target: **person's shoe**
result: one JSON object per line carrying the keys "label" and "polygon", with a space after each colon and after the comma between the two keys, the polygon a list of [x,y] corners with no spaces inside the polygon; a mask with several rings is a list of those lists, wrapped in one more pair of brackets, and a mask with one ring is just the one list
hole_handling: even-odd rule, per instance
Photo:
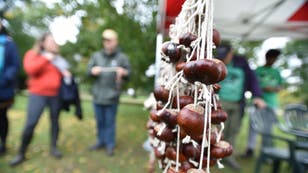
{"label": "person's shoe", "polygon": [[104,148],[104,145],[95,144],[91,146],[87,149],[90,151],[94,151]]}
{"label": "person's shoe", "polygon": [[14,166],[16,166],[20,164],[26,160],[24,155],[22,154],[18,154],[14,159],[10,161],[9,165],[13,167]]}
{"label": "person's shoe", "polygon": [[236,170],[239,170],[241,167],[240,166],[234,158],[226,158],[226,164],[230,166],[232,168]]}
{"label": "person's shoe", "polygon": [[240,156],[243,158],[252,158],[254,155],[254,151],[251,149],[247,149],[245,153]]}
{"label": "person's shoe", "polygon": [[62,154],[56,147],[52,147],[50,151],[50,153],[53,157],[58,158],[56,159],[62,158]]}
{"label": "person's shoe", "polygon": [[108,156],[113,156],[114,154],[114,149],[112,148],[107,148],[107,150],[106,151]]}

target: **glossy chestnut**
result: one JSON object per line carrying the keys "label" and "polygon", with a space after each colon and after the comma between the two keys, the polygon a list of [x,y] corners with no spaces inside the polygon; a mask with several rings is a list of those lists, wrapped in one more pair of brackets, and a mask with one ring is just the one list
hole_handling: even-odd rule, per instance
{"label": "glossy chestnut", "polygon": [[197,36],[191,33],[185,33],[179,36],[179,43],[187,47],[190,47],[191,46],[191,42],[197,39]]}
{"label": "glossy chestnut", "polygon": [[[181,109],[187,105],[190,104],[194,103],[194,100],[192,96],[189,96],[185,95],[183,96],[179,96],[179,105],[180,109]],[[173,100],[172,107],[175,108],[177,108],[178,104],[177,100],[178,100],[176,96],[173,98]]]}
{"label": "glossy chestnut", "polygon": [[162,51],[164,54],[164,55],[168,56],[171,63],[176,63],[181,57],[181,51],[178,47],[177,48],[178,44],[168,41],[168,42],[163,43],[162,47]]}
{"label": "glossy chestnut", "polygon": [[[174,140],[175,140],[176,136],[176,135],[173,131],[172,133],[172,129],[167,126],[161,131],[162,126],[162,124],[157,124],[156,126],[155,124],[154,130],[155,136],[159,139],[166,142],[170,142]],[[159,132],[162,131],[161,132],[159,135],[158,132]]]}
{"label": "glossy chestnut", "polygon": [[216,110],[212,110],[211,115],[211,123],[214,124],[221,124],[219,123],[224,122],[226,121],[228,117],[227,113],[223,110],[222,109],[218,109]]}
{"label": "glossy chestnut", "polygon": [[187,161],[183,161],[185,162],[182,162],[180,167],[183,171],[187,172],[189,169],[194,168],[195,168],[193,164],[192,164]]}
{"label": "glossy chestnut", "polygon": [[162,121],[166,123],[170,128],[174,128],[176,126],[177,122],[177,112],[174,111],[169,109],[167,109],[163,111],[160,116]]}
{"label": "glossy chestnut", "polygon": [[183,144],[182,148],[182,152],[186,158],[197,159],[199,158],[201,153],[201,149],[200,145],[197,145],[196,147],[192,145],[194,144],[190,143],[188,144]]}
{"label": "glossy chestnut", "polygon": [[233,148],[230,143],[226,142],[228,141],[221,141],[223,140],[220,141],[212,146],[211,149],[210,153],[211,157],[218,158],[223,158],[228,156],[232,154],[233,150]]}
{"label": "glossy chestnut", "polygon": [[198,105],[190,104],[188,104],[180,110],[179,115],[178,113],[177,121],[180,127],[190,136],[197,136],[202,135],[204,126],[204,108]]}
{"label": "glossy chestnut", "polygon": [[169,90],[164,87],[165,86],[159,85],[161,86],[156,86],[154,89],[153,93],[156,100],[156,101],[160,101],[164,103],[168,102],[169,94]]}
{"label": "glossy chestnut", "polygon": [[184,76],[189,82],[193,83],[197,81],[198,81],[207,85],[214,84],[219,82],[225,78],[227,74],[227,69],[224,63],[221,61],[217,59],[199,59],[201,60],[191,61],[186,63],[183,69],[184,75]]}
{"label": "glossy chestnut", "polygon": [[[176,161],[176,156],[177,154],[176,149],[177,148],[173,147],[170,146],[166,148],[165,155],[168,159],[175,161]],[[179,162],[183,162],[186,161],[186,157],[184,156],[182,152],[179,152]]]}
{"label": "glossy chestnut", "polygon": [[151,110],[150,113],[150,119],[154,122],[161,122],[161,117],[162,116],[158,115],[158,111],[156,110]]}

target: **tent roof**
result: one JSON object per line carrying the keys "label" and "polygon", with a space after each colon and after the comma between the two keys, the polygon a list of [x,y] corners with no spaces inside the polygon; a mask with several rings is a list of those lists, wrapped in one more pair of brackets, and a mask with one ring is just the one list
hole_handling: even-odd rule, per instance
{"label": "tent roof", "polygon": [[[253,40],[259,40],[271,37],[289,37],[298,39],[301,38],[308,38],[308,0],[234,0],[230,1],[226,0],[214,0],[214,26],[220,33],[223,39],[238,38]],[[186,0],[166,0],[165,11],[164,29],[168,30],[170,23],[174,22],[175,17],[177,16],[181,9],[181,5]]]}

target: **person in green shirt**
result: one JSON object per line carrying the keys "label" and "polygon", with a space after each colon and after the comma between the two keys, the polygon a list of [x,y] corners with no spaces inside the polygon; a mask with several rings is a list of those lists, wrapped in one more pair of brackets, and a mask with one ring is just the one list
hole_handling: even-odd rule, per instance
{"label": "person in green shirt", "polygon": [[259,82],[263,92],[262,96],[265,101],[269,107],[273,109],[277,109],[279,105],[278,98],[277,94],[282,88],[283,79],[282,78],[279,70],[273,67],[273,65],[276,61],[278,57],[281,53],[280,50],[276,49],[270,49],[266,54],[266,62],[264,66],[259,67],[256,69],[256,73],[258,77]]}
{"label": "person in green shirt", "polygon": [[[264,66],[262,66],[258,67],[255,71],[256,72],[260,87],[261,87],[262,91],[262,97],[266,103],[267,107],[270,112],[268,113],[273,113],[275,114],[279,106],[278,96],[278,92],[282,89],[283,81],[283,80],[278,69],[274,68],[273,65],[277,60],[279,56],[281,53],[281,51],[277,49],[271,49],[266,52],[265,57],[266,61]],[[248,144],[245,155],[244,153],[244,156],[248,157],[252,157],[253,156],[253,152],[255,148],[256,142],[256,135],[257,133],[252,129],[251,125],[250,125],[248,137]],[[268,141],[263,141],[263,145],[270,144],[270,142]],[[253,111],[249,114],[253,114],[254,111]],[[269,125],[269,129],[270,131],[270,127]]]}

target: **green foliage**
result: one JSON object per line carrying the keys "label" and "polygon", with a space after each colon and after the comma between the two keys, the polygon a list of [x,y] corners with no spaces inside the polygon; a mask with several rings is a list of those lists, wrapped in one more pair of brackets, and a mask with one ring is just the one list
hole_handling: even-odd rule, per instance
{"label": "green foliage", "polygon": [[301,64],[300,66],[295,68],[289,66],[293,63],[288,63],[288,60],[284,67],[292,69],[292,72],[291,77],[298,77],[301,81],[292,85],[299,89],[294,92],[294,94],[300,98],[307,106],[308,104],[308,48],[308,41],[307,39],[305,40],[295,40],[288,43],[284,51],[285,55],[288,57],[294,57],[294,56],[301,60]]}
{"label": "green foliage", "polygon": [[[82,11],[85,15],[82,16],[82,23],[76,43],[68,43],[61,47],[61,51],[62,55],[67,58],[73,67],[72,72],[79,77],[84,84],[89,85],[89,81],[86,75],[86,68],[89,58],[93,52],[102,49],[101,32],[106,28],[114,28],[119,34],[120,42],[120,46],[124,53],[128,55],[133,69],[131,79],[126,87],[132,87],[138,91],[151,92],[153,84],[153,79],[145,76],[145,71],[150,64],[154,63],[155,59],[155,38],[156,34],[155,25],[155,14],[154,9],[157,2],[153,0],[143,1],[135,1],[125,2],[123,14],[119,14],[112,5],[112,1],[106,1],[102,0],[96,1],[87,1],[83,2],[75,0],[65,0],[48,7],[42,2],[27,1],[22,8],[15,8],[9,12],[10,16],[7,18],[15,32],[13,36],[20,50],[20,55],[24,55],[25,51],[31,48],[35,38],[39,37],[42,33],[48,31],[48,25],[55,17],[62,16],[70,16]],[[150,9],[154,12],[147,23],[143,23],[137,20],[135,11],[139,11],[141,15],[139,5]],[[82,57],[80,61],[75,61],[73,57],[79,55]],[[26,77],[23,72],[23,79]]]}

